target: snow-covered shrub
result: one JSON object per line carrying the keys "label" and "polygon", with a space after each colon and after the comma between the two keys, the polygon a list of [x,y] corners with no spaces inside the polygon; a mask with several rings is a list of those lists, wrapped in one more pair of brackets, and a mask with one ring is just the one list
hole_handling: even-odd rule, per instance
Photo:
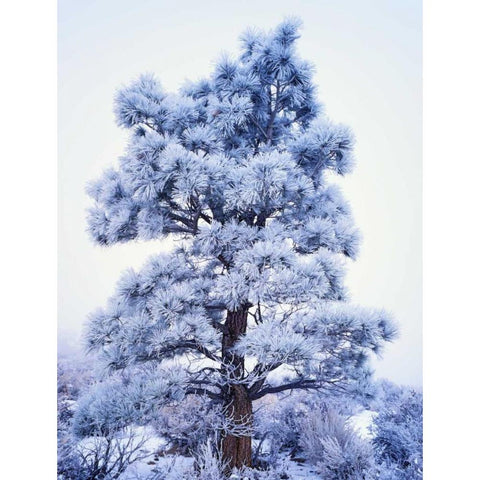
{"label": "snow-covered shrub", "polygon": [[253,460],[258,464],[263,457],[267,457],[269,463],[274,463],[279,456],[280,452],[286,451],[290,454],[294,455],[298,449],[299,424],[307,411],[304,404],[297,395],[288,396],[281,400],[276,397],[269,398],[262,402],[255,414],[254,418],[255,430],[255,440],[256,438]]}
{"label": "snow-covered shrub", "polygon": [[374,478],[374,460],[371,446],[367,441],[362,439],[355,434],[347,436],[344,442],[340,443],[338,439],[333,437],[326,437],[321,442],[323,449],[323,461],[319,465],[319,471],[323,480],[365,480]]}
{"label": "snow-covered shrub", "polygon": [[361,406],[349,397],[329,396],[320,395],[316,392],[309,392],[300,391],[293,393],[269,398],[262,402],[254,415],[256,445],[254,455],[254,460],[258,461],[265,455],[270,463],[278,458],[281,452],[286,452],[293,457],[297,456],[301,449],[299,444],[301,435],[303,435],[306,418],[313,412],[331,410],[345,416],[350,416],[356,413]]}
{"label": "snow-covered shrub", "polygon": [[76,356],[59,358],[57,364],[57,393],[59,397],[65,397],[71,400],[77,400],[80,395],[93,381],[92,366],[87,359]]}
{"label": "snow-covered shrub", "polygon": [[386,471],[395,471],[397,479],[412,480],[422,478],[423,472],[423,395],[415,390],[400,387],[390,384],[383,384],[383,404],[379,409],[379,414],[375,417],[372,428],[374,449],[378,464],[384,464]]}
{"label": "snow-covered shrub", "polygon": [[169,447],[179,454],[184,455],[188,455],[199,449],[201,445],[205,444],[209,441],[216,441],[215,434],[219,429],[219,422],[221,418],[218,408],[211,404],[210,400],[200,397],[195,397],[191,396],[186,399],[181,404],[168,406],[161,409],[156,416],[153,425],[157,434],[169,442]]}
{"label": "snow-covered shrub", "polygon": [[227,465],[222,460],[220,454],[209,440],[207,443],[201,446],[195,455],[195,474],[194,478],[197,480],[221,480],[224,476]]}
{"label": "snow-covered shrub", "polygon": [[145,393],[140,385],[128,379],[117,379],[113,378],[88,391],[78,399],[72,424],[75,435],[85,437],[101,435],[106,436],[122,430],[130,425],[140,423],[146,419],[147,411],[144,400]]}
{"label": "snow-covered shrub", "polygon": [[118,420],[125,417],[121,399],[111,384],[104,384],[101,389],[81,395],[84,390],[92,383],[91,376],[81,362],[76,369],[73,362],[59,364],[58,377],[58,405],[57,414],[58,418],[57,435],[57,475],[59,480],[112,480],[117,478],[132,464],[149,455],[144,447],[148,439]]}
{"label": "snow-covered shrub", "polygon": [[377,480],[406,480],[412,478],[419,478],[415,477],[405,476],[407,472],[398,470],[395,466],[390,465],[382,464],[377,464],[377,477],[376,475]]}
{"label": "snow-covered shrub", "polygon": [[77,440],[72,433],[71,427],[77,400],[83,389],[87,387],[91,382],[91,374],[85,363],[76,358],[59,358],[57,365],[57,476],[59,480],[86,480],[88,477],[85,471],[82,467],[82,462],[77,450]]}
{"label": "snow-covered shrub", "polygon": [[81,394],[92,382],[92,378],[91,367],[85,359],[74,357],[59,358],[57,365],[57,417],[58,429],[64,431],[69,428],[74,412],[78,398]]}
{"label": "snow-covered shrub", "polygon": [[59,480],[113,480],[119,478],[121,474],[125,472],[128,467],[136,462],[149,456],[149,452],[144,448],[148,439],[144,436],[139,436],[132,428],[121,433],[111,434],[104,436],[96,436],[87,438],[80,441],[71,435],[65,435],[59,438],[58,464],[57,471]]}
{"label": "snow-covered shrub", "polygon": [[78,454],[76,440],[69,433],[60,433],[57,437],[57,480],[87,480],[87,475],[85,471],[82,467],[81,458]]}
{"label": "snow-covered shrub", "polygon": [[303,421],[299,442],[307,460],[318,467],[319,472],[324,480],[365,480],[373,477],[374,461],[373,451],[367,440],[361,438],[339,413],[326,405],[321,409],[309,412]]}

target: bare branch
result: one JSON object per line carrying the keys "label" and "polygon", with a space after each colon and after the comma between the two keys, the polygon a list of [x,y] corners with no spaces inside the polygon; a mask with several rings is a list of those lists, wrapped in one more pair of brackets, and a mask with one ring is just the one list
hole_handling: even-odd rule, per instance
{"label": "bare branch", "polygon": [[299,380],[285,384],[274,387],[270,386],[258,391],[257,393],[253,393],[250,397],[252,400],[256,400],[268,394],[277,393],[288,390],[299,389],[307,390],[310,389],[319,389],[323,385],[322,383],[318,384],[316,380],[299,379]]}
{"label": "bare branch", "polygon": [[202,387],[190,387],[185,390],[185,394],[188,395],[194,394],[197,395],[205,395],[212,399],[218,401],[223,399],[222,395],[211,391],[206,388]]}

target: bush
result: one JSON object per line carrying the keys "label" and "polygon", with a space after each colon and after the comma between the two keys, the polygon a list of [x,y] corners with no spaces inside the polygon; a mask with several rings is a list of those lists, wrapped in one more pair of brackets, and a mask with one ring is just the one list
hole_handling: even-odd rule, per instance
{"label": "bush", "polygon": [[288,451],[289,454],[294,455],[298,451],[299,425],[301,420],[305,415],[307,411],[305,404],[301,402],[299,398],[291,396],[280,399],[273,397],[263,400],[255,414],[254,419],[256,446],[253,457],[255,463],[259,463],[262,457],[268,457],[268,462],[273,463],[278,459],[281,451]]}
{"label": "bush", "polygon": [[188,455],[198,450],[210,441],[216,442],[215,434],[220,429],[221,416],[220,409],[213,406],[209,400],[201,397],[194,397],[192,396],[184,400],[181,405],[175,405],[162,408],[153,422],[153,426],[157,434],[169,442],[169,446],[177,453],[183,455]]}
{"label": "bush", "polygon": [[[423,474],[423,395],[415,390],[398,387],[385,383],[383,387],[383,401],[379,408],[379,414],[374,420],[372,428],[374,449],[378,463],[384,465],[384,471],[396,471],[396,478],[408,480],[421,479]],[[385,480],[388,474],[384,473]]]}
{"label": "bush", "polygon": [[72,421],[78,398],[83,390],[87,388],[92,382],[91,367],[86,360],[71,358],[63,358],[58,360],[57,367],[57,427],[59,431],[65,431],[69,429]]}
{"label": "bush", "polygon": [[360,407],[348,397],[323,397],[314,392],[297,391],[290,394],[264,399],[254,415],[256,447],[253,459],[259,461],[262,457],[268,457],[269,463],[275,462],[279,457],[281,452],[287,452],[291,456],[296,457],[301,449],[299,441],[305,418],[313,411],[322,411],[326,409],[333,409],[345,415],[351,415]]}
{"label": "bush", "polygon": [[129,389],[119,387],[120,379],[112,379],[105,382],[94,385],[78,399],[72,421],[73,433],[79,437],[104,436],[109,436],[124,429],[133,424],[143,424],[147,419],[146,412],[147,408],[141,401],[141,397],[136,388],[136,384]]}
{"label": "bush", "polygon": [[224,477],[224,473],[227,465],[222,462],[220,453],[213,447],[211,442],[207,442],[206,444],[200,447],[195,456],[195,476],[191,478],[198,480],[220,480]]}
{"label": "bush", "polygon": [[57,480],[87,480],[87,475],[82,467],[81,460],[76,448],[76,443],[73,437],[67,434],[57,436]]}
{"label": "bush", "polygon": [[[70,361],[66,360],[59,361],[57,383],[57,479],[62,480],[112,480],[118,478],[131,464],[149,455],[143,448],[148,438],[137,435],[133,429],[122,429],[117,419],[119,406],[113,391],[107,390],[100,396],[97,391],[80,396],[92,383],[92,377],[86,363]],[[88,437],[80,440],[79,437]]]}
{"label": "bush", "polygon": [[355,435],[350,435],[341,444],[338,439],[333,437],[327,437],[321,441],[323,449],[323,460],[319,465],[319,471],[323,480],[359,480],[374,479],[375,469],[373,454],[371,447],[367,441],[361,439]]}
{"label": "bush", "polygon": [[64,435],[59,438],[57,476],[58,480],[115,480],[132,464],[151,455],[144,448],[147,441],[146,437],[138,436],[134,430],[128,429],[121,435],[94,436],[78,442],[72,435]]}
{"label": "bush", "polygon": [[330,407],[326,406],[321,410],[314,410],[303,419],[299,442],[307,460],[318,467],[319,472],[324,480],[356,480],[373,478],[374,472],[374,460],[373,451],[368,441],[363,439],[346,423],[346,419]]}
{"label": "bush", "polygon": [[80,395],[93,381],[93,376],[92,371],[93,367],[89,361],[83,358],[73,357],[71,358],[59,358],[57,364],[57,395],[63,398],[67,398],[71,400],[77,400]]}

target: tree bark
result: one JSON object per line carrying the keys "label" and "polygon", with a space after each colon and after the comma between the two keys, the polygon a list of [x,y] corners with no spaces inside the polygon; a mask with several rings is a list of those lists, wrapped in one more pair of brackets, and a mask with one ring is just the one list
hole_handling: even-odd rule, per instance
{"label": "tree bark", "polygon": [[223,335],[222,342],[222,360],[225,366],[224,371],[227,378],[231,378],[233,382],[228,386],[224,403],[224,413],[232,427],[222,434],[221,445],[222,459],[230,470],[236,467],[240,468],[244,466],[250,467],[252,463],[251,434],[252,418],[252,403],[246,387],[242,384],[235,383],[235,380],[241,379],[244,374],[244,357],[234,354],[232,348],[242,334],[246,332],[247,324],[248,308],[243,308],[236,311],[228,311],[225,324],[226,330]]}
{"label": "tree bark", "polygon": [[247,390],[244,385],[231,385],[231,398],[228,404],[225,405],[225,413],[232,423],[233,431],[228,431],[223,435],[222,442],[222,459],[226,464],[229,470],[234,468],[251,467],[252,463],[252,454],[251,435],[250,431],[252,426],[252,401],[249,399]]}

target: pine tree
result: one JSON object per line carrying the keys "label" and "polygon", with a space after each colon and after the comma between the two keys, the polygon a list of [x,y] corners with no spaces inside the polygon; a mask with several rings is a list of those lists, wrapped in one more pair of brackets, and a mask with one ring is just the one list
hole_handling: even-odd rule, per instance
{"label": "pine tree", "polygon": [[94,202],[87,221],[94,241],[101,245],[172,237],[181,242],[173,253],[152,257],[139,272],[126,271],[106,307],[92,314],[86,336],[89,349],[97,351],[109,374],[120,379],[114,389],[127,416],[145,416],[166,402],[181,401],[186,395],[203,395],[222,407],[221,449],[224,461],[232,468],[251,464],[252,402],[270,394],[296,389],[319,390],[326,393],[357,391],[369,381],[368,352],[378,352],[384,342],[392,339],[395,331],[386,312],[350,305],[343,282],[346,261],[357,256],[359,238],[347,203],[331,179],[333,174],[345,175],[352,170],[354,138],[349,128],[330,122],[323,113],[312,81],[313,67],[298,56],[294,45],[299,36],[299,22],[290,18],[268,33],[249,29],[241,38],[241,52],[237,60],[223,55],[209,78],[187,84],[177,93],[166,93],[153,75],[144,75],[117,93],[114,107],[118,124],[132,133],[119,167],[107,171],[87,189]]}

